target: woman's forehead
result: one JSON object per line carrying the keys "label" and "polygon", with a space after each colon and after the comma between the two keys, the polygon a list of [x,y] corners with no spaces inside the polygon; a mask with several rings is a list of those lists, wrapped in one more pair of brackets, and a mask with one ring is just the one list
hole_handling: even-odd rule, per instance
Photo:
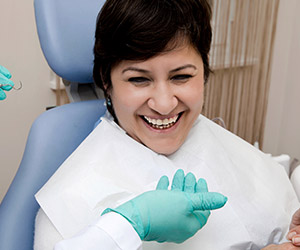
{"label": "woman's forehead", "polygon": [[200,54],[191,44],[186,42],[187,43],[178,43],[177,46],[171,49],[167,49],[160,53],[159,53],[152,57],[144,60],[123,60],[116,64],[114,68],[119,68],[118,69],[123,71],[127,68],[147,68],[150,66],[158,66],[157,64],[159,63],[165,66],[175,67],[179,67],[181,65],[192,63],[199,64],[197,63],[202,63],[202,59]]}

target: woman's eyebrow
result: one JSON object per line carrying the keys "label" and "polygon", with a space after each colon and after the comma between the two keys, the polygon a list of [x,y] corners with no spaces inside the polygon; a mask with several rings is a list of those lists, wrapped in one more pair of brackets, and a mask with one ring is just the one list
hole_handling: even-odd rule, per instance
{"label": "woman's eyebrow", "polygon": [[130,67],[126,68],[121,72],[124,73],[127,71],[134,71],[142,73],[149,73],[150,71],[143,69],[135,67]]}
{"label": "woman's eyebrow", "polygon": [[[121,72],[124,73],[128,71],[134,71],[142,73],[150,73],[150,71],[140,68],[136,67],[128,67],[126,68]],[[192,68],[196,70],[197,70],[197,67],[195,65],[191,64],[188,64],[181,66],[170,71],[170,73],[172,73],[188,68]]]}
{"label": "woman's eyebrow", "polygon": [[197,70],[197,67],[195,65],[191,64],[188,64],[181,66],[170,71],[170,73],[172,73],[188,68],[192,68],[196,70]]}

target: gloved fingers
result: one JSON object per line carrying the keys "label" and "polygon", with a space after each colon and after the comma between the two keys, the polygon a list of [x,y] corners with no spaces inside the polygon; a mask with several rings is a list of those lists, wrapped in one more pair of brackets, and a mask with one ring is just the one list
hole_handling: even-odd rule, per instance
{"label": "gloved fingers", "polygon": [[0,100],[4,100],[6,97],[6,95],[2,89],[0,87]]}
{"label": "gloved fingers", "polygon": [[224,206],[227,201],[227,197],[219,193],[215,192],[200,192],[202,193],[189,194],[193,209],[194,210],[213,210],[218,209]]}
{"label": "gloved fingers", "polygon": [[8,69],[7,69],[3,66],[0,65],[0,74],[1,74],[7,78],[10,79],[12,75],[11,74]]}
{"label": "gloved fingers", "polygon": [[2,78],[4,77],[0,75],[0,88],[6,91],[8,91],[12,89],[14,85],[14,83],[10,80],[6,78]]}
{"label": "gloved fingers", "polygon": [[[10,72],[4,67],[0,65],[0,89],[8,91],[11,90],[14,85],[14,83],[10,80],[11,76]],[[2,101],[4,99],[6,98],[6,94],[2,92],[0,97]]]}
{"label": "gloved fingers", "polygon": [[181,191],[183,190],[184,182],[184,171],[182,169],[178,169],[180,170],[177,170],[173,178],[172,183],[171,190],[177,190]]}
{"label": "gloved fingers", "polygon": [[167,176],[162,176],[158,182],[156,189],[157,190],[167,190],[169,185],[169,180]]}
{"label": "gloved fingers", "polygon": [[196,191],[197,193],[202,192],[208,192],[207,182],[204,180],[206,179],[200,178],[197,183],[196,186]]}
{"label": "gloved fingers", "polygon": [[188,173],[185,178],[184,183],[184,187],[183,191],[190,193],[194,193],[195,192],[196,180],[195,176],[191,173]]}

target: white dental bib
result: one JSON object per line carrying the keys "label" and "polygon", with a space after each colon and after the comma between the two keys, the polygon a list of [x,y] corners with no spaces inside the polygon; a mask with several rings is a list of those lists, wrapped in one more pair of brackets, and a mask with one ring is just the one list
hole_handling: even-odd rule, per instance
{"label": "white dental bib", "polygon": [[292,214],[299,206],[295,193],[283,168],[266,155],[256,149],[241,139],[217,125],[203,116],[199,116],[183,145],[173,154],[167,157],[156,153],[134,140],[113,122],[105,118],[61,166],[57,171],[37,194],[36,198],[41,207],[59,232],[65,239],[72,236],[87,226],[100,216],[103,210],[109,207],[113,208],[146,191],[155,189],[157,182],[162,175],[167,175],[171,181],[177,169],[182,168],[186,173],[191,172],[195,174],[196,178],[204,178],[207,182],[210,191],[219,192],[228,197],[228,202],[223,208],[212,212],[205,227],[199,231],[196,235],[182,244],[147,242],[143,243],[143,250],[199,250],[260,249],[269,243],[279,243],[287,232]]}

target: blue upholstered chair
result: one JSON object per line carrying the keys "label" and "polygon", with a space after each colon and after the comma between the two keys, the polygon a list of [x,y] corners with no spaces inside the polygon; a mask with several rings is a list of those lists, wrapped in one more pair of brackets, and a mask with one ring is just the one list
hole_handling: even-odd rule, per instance
{"label": "blue upholstered chair", "polygon": [[[102,100],[92,100],[90,101],[74,102],[45,112],[34,122],[30,131],[22,160],[16,175],[9,189],[0,206],[0,250],[33,250],[34,222],[36,213],[39,207],[33,196],[39,190],[60,165],[76,148],[94,128],[94,124],[106,111]],[[92,82],[93,52],[94,33],[97,15],[103,4],[104,0],[35,0],[34,4],[38,34],[43,52],[49,65],[56,74],[75,85]]]}

